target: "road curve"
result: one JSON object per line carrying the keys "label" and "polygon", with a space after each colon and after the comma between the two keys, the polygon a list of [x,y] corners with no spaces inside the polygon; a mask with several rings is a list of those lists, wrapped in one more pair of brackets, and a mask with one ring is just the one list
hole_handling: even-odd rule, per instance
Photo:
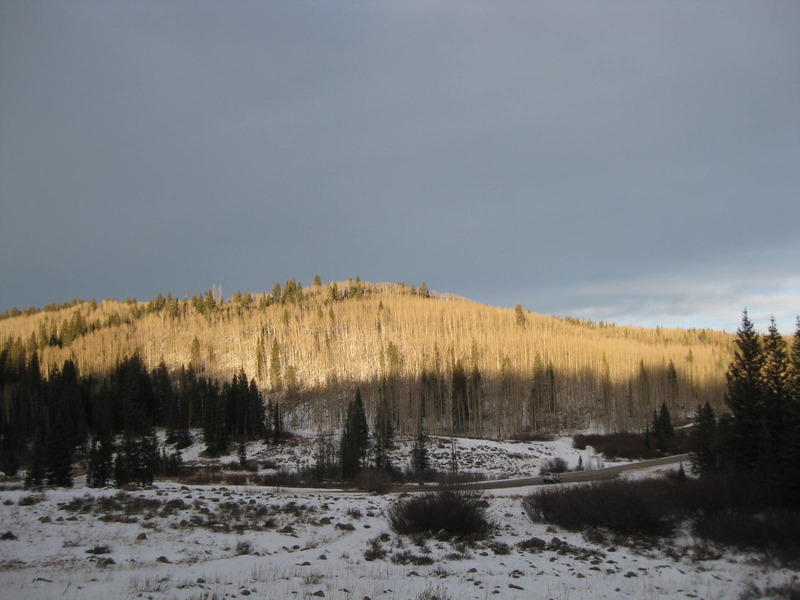
{"label": "road curve", "polygon": [[[562,478],[564,483],[598,481],[616,478],[620,472],[647,468],[683,462],[689,462],[690,454],[681,454],[660,458],[641,461],[597,469],[563,473]],[[465,483],[457,485],[462,489],[475,489],[479,490],[494,489],[501,489],[532,486],[544,484],[542,475],[533,477]],[[392,488],[392,492],[408,492],[435,491],[441,489],[445,486],[406,486]]]}

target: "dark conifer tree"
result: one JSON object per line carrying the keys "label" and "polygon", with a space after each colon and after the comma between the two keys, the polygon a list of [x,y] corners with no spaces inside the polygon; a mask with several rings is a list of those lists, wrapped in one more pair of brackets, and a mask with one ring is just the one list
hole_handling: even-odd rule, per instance
{"label": "dark conifer tree", "polygon": [[657,449],[661,451],[668,451],[670,442],[674,436],[674,431],[670,413],[666,403],[662,403],[661,407],[658,413],[654,412],[652,429]]}
{"label": "dark conifer tree", "polygon": [[761,370],[763,386],[764,417],[766,424],[763,435],[759,461],[761,470],[773,477],[780,477],[779,472],[785,470],[789,465],[784,464],[785,453],[782,444],[785,440],[785,431],[791,393],[790,374],[790,361],[785,340],[778,331],[774,319],[771,319],[767,334],[763,338],[763,348],[764,358]]}
{"label": "dark conifer tree", "polygon": [[343,479],[351,479],[355,477],[364,465],[369,433],[366,416],[360,390],[357,388],[355,397],[348,405],[340,448],[340,462]]}
{"label": "dark conifer tree", "polygon": [[46,472],[47,445],[46,438],[47,434],[46,427],[46,422],[42,419],[34,434],[33,444],[31,457],[24,484],[29,487],[41,485],[45,482]]}
{"label": "dark conifer tree", "polygon": [[412,470],[415,474],[420,475],[426,473],[430,467],[430,463],[428,449],[428,438],[423,429],[420,428],[413,445],[411,453],[411,464]]}
{"label": "dark conifer tree", "polygon": [[113,442],[109,437],[101,436],[98,443],[98,438],[93,438],[89,454],[87,477],[87,487],[97,488],[106,487],[112,478],[113,472]]}
{"label": "dark conifer tree", "polygon": [[716,471],[719,467],[718,427],[716,416],[711,405],[707,401],[702,407],[698,406],[694,416],[694,426],[691,433],[692,457],[692,472],[697,475],[708,475]]}
{"label": "dark conifer tree", "polygon": [[756,468],[759,462],[759,448],[763,447],[766,424],[766,413],[763,398],[763,388],[762,367],[764,363],[764,357],[759,337],[745,309],[743,312],[742,323],[736,334],[734,357],[726,374],[726,401],[731,410],[730,427],[726,429],[727,434],[725,454],[735,470],[747,470]]}
{"label": "dark conifer tree", "polygon": [[60,487],[72,487],[72,451],[65,432],[66,415],[61,407],[51,407],[53,417],[50,421],[46,446],[46,461],[45,472],[46,480],[49,485]]}

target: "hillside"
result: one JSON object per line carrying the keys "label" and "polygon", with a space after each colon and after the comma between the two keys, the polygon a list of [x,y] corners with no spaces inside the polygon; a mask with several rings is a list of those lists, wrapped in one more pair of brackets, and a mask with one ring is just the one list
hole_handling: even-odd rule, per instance
{"label": "hillside", "polygon": [[359,386],[371,417],[379,404],[388,408],[399,432],[414,432],[421,421],[430,433],[503,438],[528,432],[584,429],[640,431],[663,401],[679,423],[701,402],[709,401],[717,410],[723,408],[724,374],[731,357],[731,336],[720,331],[634,328],[551,317],[517,309],[497,308],[403,284],[371,284],[355,280],[325,284],[318,281],[305,289],[292,280],[264,294],[240,294],[224,300],[216,290],[190,299],[159,296],[148,302],[110,300],[72,303],[5,313],[0,321],[0,340],[6,365],[25,364],[36,351],[43,377],[71,358],[82,375],[104,376],[124,358],[138,352],[148,370],[163,362],[172,373],[190,365],[198,372],[225,382],[241,369],[268,396],[284,403],[295,427],[322,429],[339,426],[344,405]]}

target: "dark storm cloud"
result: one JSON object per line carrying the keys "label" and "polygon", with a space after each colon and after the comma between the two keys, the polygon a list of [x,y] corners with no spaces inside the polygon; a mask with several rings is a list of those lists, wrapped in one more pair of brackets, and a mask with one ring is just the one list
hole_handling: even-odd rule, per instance
{"label": "dark storm cloud", "polygon": [[795,3],[469,3],[70,3],[8,2],[0,8],[0,192],[3,204],[0,306],[40,304],[73,297],[149,297],[161,290],[193,294],[220,283],[226,292],[270,289],[273,281],[312,277],[427,282],[432,288],[507,307],[521,302],[531,310],[647,324],[735,327],[718,313],[744,307],[790,315],[800,310],[796,273],[800,142],[800,46],[796,34],[800,9]]}

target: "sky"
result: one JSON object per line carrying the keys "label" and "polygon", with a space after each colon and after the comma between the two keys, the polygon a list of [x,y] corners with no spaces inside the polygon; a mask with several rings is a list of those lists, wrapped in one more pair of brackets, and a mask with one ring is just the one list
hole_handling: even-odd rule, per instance
{"label": "sky", "polygon": [[349,279],[411,283],[493,305],[630,325],[736,330],[744,307],[762,330],[773,314],[782,333],[792,333],[800,306],[800,3],[793,1],[687,1],[527,2],[509,1],[221,2],[186,0],[155,2],[1,0],[0,5],[0,311],[79,298],[151,298],[168,291],[183,298],[220,285],[224,294],[270,291],[275,282]]}

